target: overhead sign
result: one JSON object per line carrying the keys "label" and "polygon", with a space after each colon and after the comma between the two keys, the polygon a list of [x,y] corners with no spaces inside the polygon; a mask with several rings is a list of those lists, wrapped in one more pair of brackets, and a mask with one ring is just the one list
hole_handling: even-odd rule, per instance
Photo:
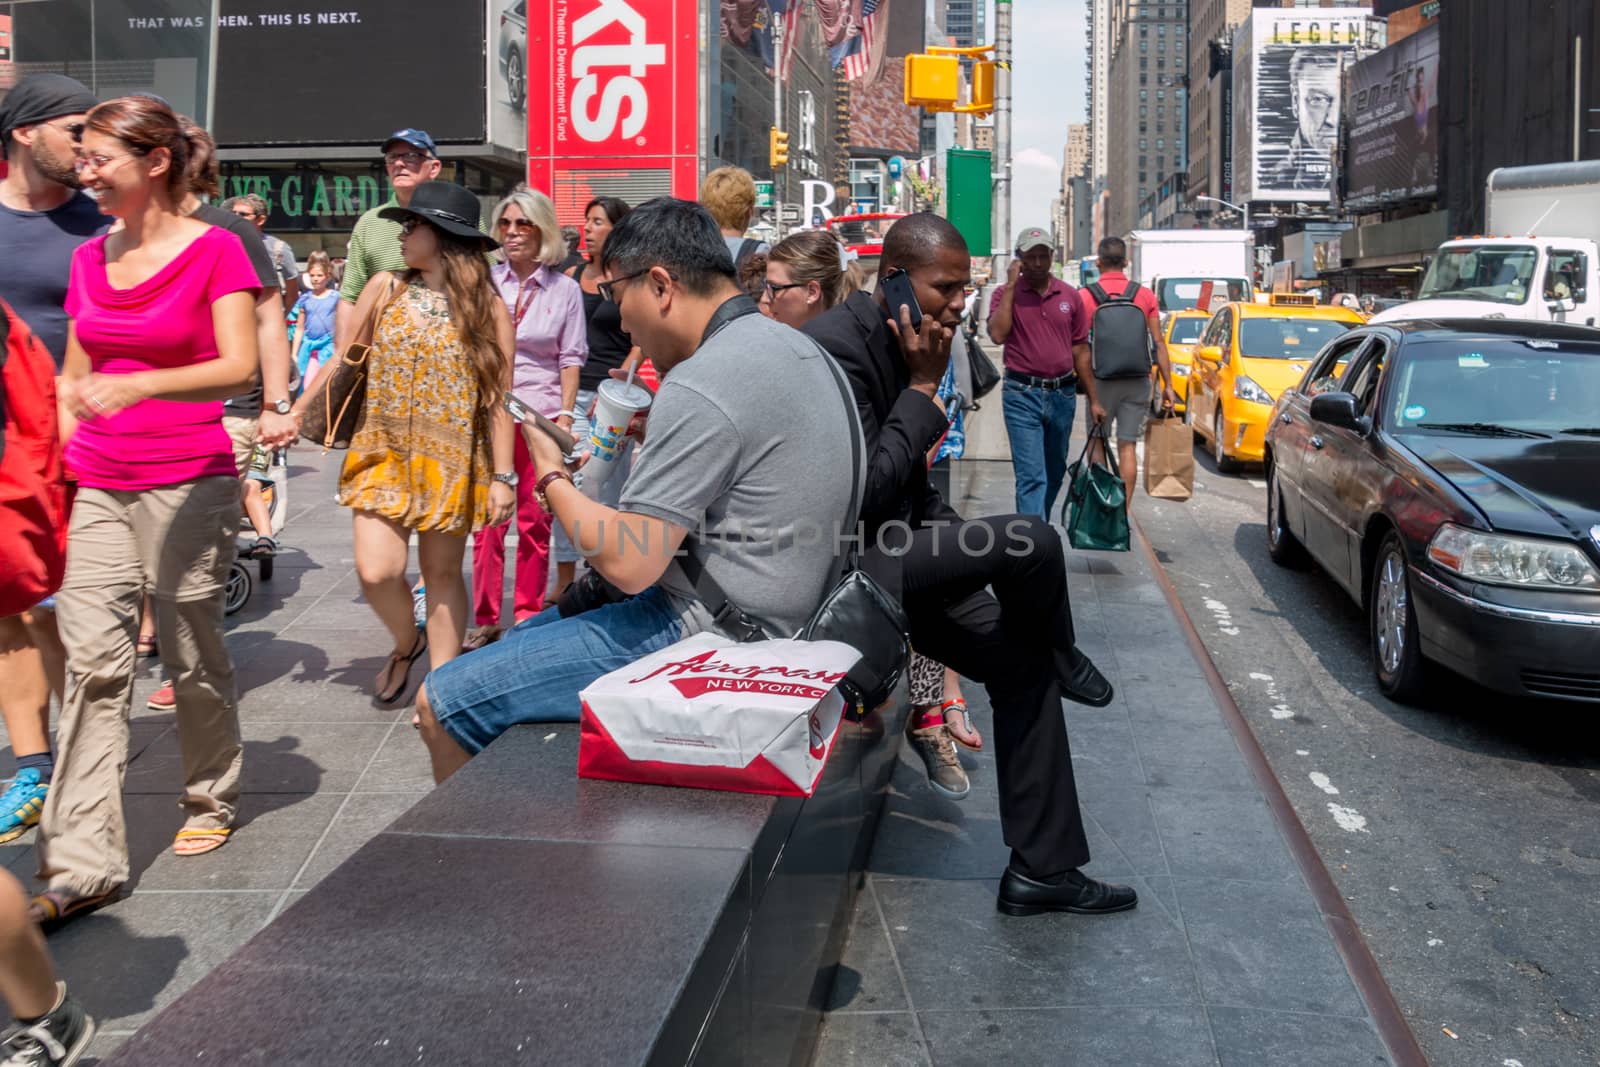
{"label": "overhead sign", "polygon": [[1236,34],[1234,57],[1234,175],[1236,196],[1248,200],[1328,203],[1332,198],[1340,129],[1342,72],[1347,65],[1383,47],[1387,25],[1364,8],[1275,9],[1255,8]]}
{"label": "overhead sign", "polygon": [[1349,68],[1344,85],[1345,115],[1348,143],[1343,181],[1345,208],[1361,211],[1404,200],[1434,197],[1438,189],[1439,118],[1436,104],[1439,67],[1439,26],[1435,23]]}
{"label": "overhead sign", "polygon": [[[440,143],[484,143],[487,139],[486,8],[478,0],[276,0],[268,6],[253,0],[218,0],[214,136],[221,145],[322,144],[369,144],[374,147],[393,130],[408,127],[425,129]],[[409,56],[422,65],[405,74]]]}

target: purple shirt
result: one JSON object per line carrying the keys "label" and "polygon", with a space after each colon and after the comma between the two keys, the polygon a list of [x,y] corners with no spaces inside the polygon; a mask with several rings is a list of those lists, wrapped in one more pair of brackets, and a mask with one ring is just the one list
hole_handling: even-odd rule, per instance
{"label": "purple shirt", "polygon": [[[1072,286],[1052,276],[1043,297],[1020,279],[1013,303],[1012,327],[1004,344],[1004,365],[1007,369],[1042,378],[1053,378],[1072,373],[1074,366],[1072,346],[1087,342],[1088,319],[1083,312],[1078,293]],[[992,317],[1006,286],[1001,285],[992,293],[989,312]]]}
{"label": "purple shirt", "polygon": [[560,369],[582,366],[587,357],[587,325],[583,309],[582,290],[576,281],[542,265],[522,282],[507,263],[493,265],[490,275],[512,318],[516,337],[512,391],[521,402],[551,418],[561,409]]}

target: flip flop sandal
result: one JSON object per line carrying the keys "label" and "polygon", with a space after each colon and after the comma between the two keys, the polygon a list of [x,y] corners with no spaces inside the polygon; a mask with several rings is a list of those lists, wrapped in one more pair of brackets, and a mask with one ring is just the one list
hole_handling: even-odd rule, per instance
{"label": "flip flop sandal", "polygon": [[[951,714],[958,714],[962,717],[964,730],[976,736],[978,732],[973,726],[966,702],[962,699],[954,699],[943,703],[940,707],[948,728],[948,721]],[[965,741],[953,730],[949,730],[950,737],[963,747],[975,752],[982,751],[982,740],[980,735],[978,744],[974,745]]]}
{"label": "flip flop sandal", "polygon": [[[231,828],[183,828],[178,831],[174,839],[173,850],[175,855],[186,858],[204,855],[217,850],[224,846],[232,833]],[[178,847],[186,842],[196,842],[198,847],[186,849]]]}
{"label": "flip flop sandal", "polygon": [[116,902],[124,896],[124,887],[119,886],[102,894],[83,896],[75,896],[63,890],[47,890],[30,898],[29,918],[47,932],[71,920]]}
{"label": "flip flop sandal", "polygon": [[502,632],[498,626],[483,626],[473,628],[466,636],[462,644],[463,652],[475,651],[499,640]]}
{"label": "flip flop sandal", "polygon": [[[426,631],[419,633],[410,654],[391,654],[385,668],[385,675],[393,689],[386,694],[382,689],[375,695],[379,703],[389,705],[399,702],[409,689],[410,669],[417,659],[427,651]],[[395,676],[396,667],[401,669],[397,680]]]}

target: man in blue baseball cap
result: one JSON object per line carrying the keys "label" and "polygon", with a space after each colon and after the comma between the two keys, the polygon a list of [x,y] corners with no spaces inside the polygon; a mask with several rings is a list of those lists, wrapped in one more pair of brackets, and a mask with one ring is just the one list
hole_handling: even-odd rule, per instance
{"label": "man in blue baseball cap", "polygon": [[335,323],[335,352],[343,352],[357,326],[355,313],[356,303],[365,284],[374,275],[383,271],[404,271],[406,267],[400,249],[400,223],[379,216],[385,207],[408,207],[416,186],[437,177],[442,167],[434,140],[426,131],[406,127],[390,135],[382,144],[386,171],[393,189],[393,196],[383,204],[364,213],[357,222],[350,238]]}

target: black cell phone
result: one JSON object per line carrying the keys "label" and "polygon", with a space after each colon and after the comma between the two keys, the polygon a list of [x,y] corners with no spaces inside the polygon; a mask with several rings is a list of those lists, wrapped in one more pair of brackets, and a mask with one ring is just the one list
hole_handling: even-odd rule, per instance
{"label": "black cell phone", "polygon": [[881,283],[890,317],[898,323],[900,319],[900,306],[907,306],[910,310],[910,321],[913,329],[919,329],[923,317],[909,276],[902,268],[894,268],[884,274]]}
{"label": "black cell phone", "polygon": [[576,451],[577,441],[573,436],[554,422],[533,409],[529,408],[508,392],[505,397],[504,406],[517,422],[524,424],[532,423],[558,444],[564,455],[570,456]]}

